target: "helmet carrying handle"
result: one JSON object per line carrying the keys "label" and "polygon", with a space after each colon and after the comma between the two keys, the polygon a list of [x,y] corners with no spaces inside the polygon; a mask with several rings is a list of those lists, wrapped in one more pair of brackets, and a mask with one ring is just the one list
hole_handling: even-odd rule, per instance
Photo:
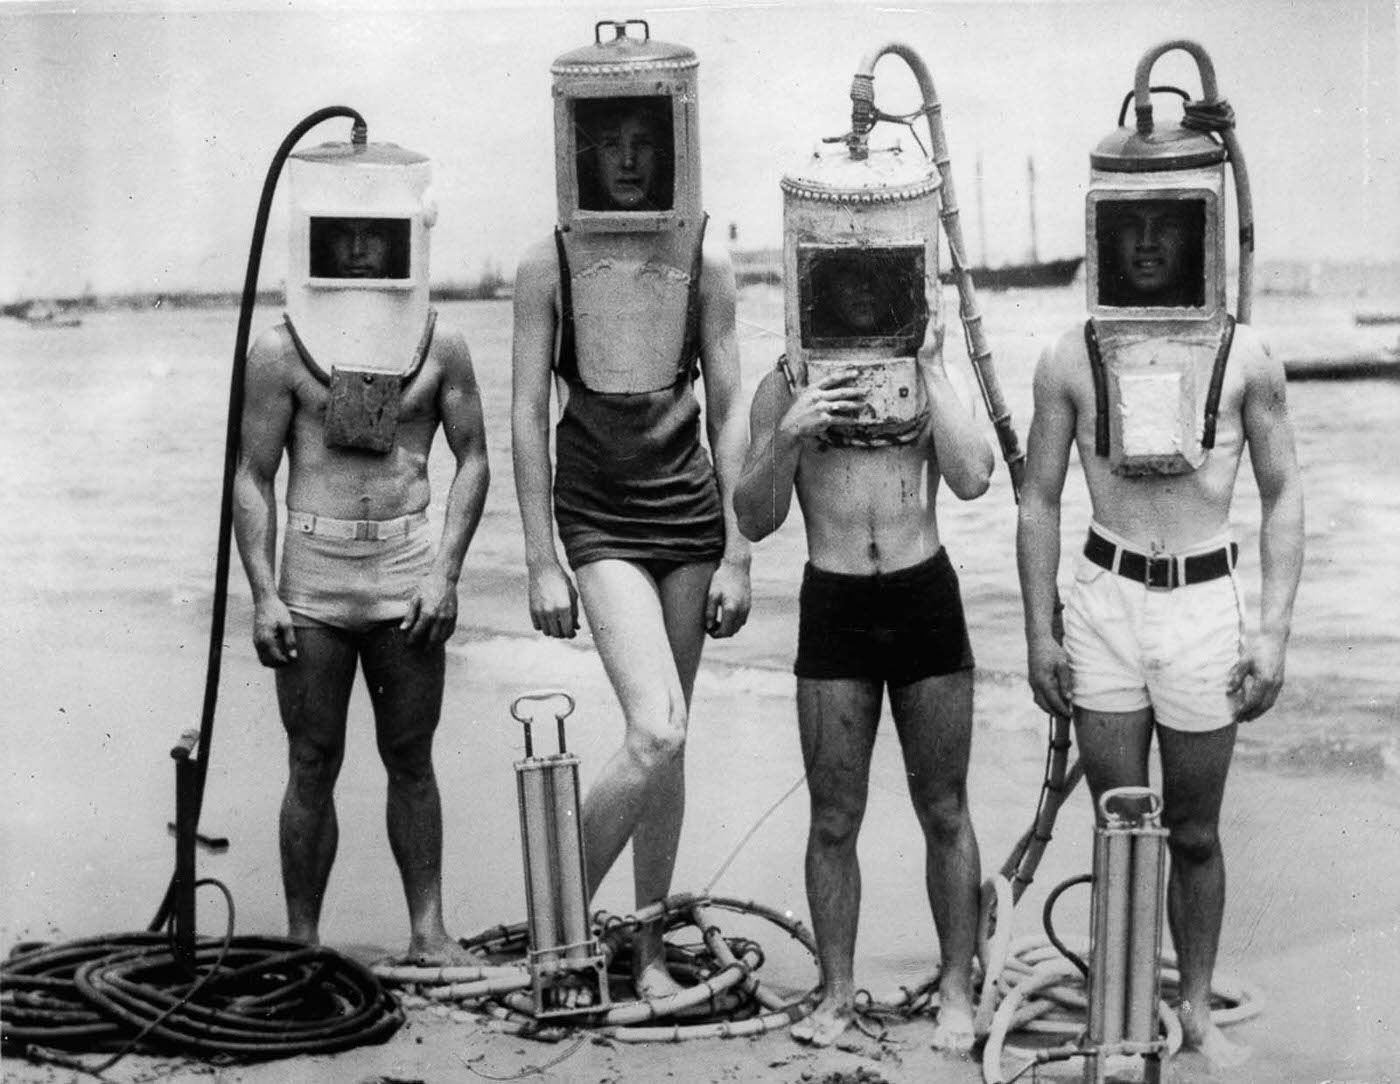
{"label": "helmet carrying handle", "polygon": [[600,20],[595,25],[595,44],[603,44],[601,33],[604,26],[613,28],[614,34],[612,41],[618,41],[627,37],[627,27],[633,25],[640,25],[643,29],[644,36],[642,41],[649,41],[650,36],[648,21],[641,19],[629,19],[625,20]]}

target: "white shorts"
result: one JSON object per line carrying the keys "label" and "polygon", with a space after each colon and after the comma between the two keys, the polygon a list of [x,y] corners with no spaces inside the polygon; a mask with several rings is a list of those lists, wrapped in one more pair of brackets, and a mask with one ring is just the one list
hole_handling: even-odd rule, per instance
{"label": "white shorts", "polygon": [[[1168,590],[1154,589],[1094,564],[1081,552],[1074,567],[1074,582],[1064,605],[1064,644],[1072,669],[1074,705],[1089,711],[1125,714],[1151,708],[1158,724],[1177,731],[1204,732],[1222,728],[1234,722],[1235,702],[1227,690],[1229,674],[1241,655],[1244,629],[1243,605],[1236,573]],[[1221,537],[1177,556],[1184,557],[1229,545],[1229,537]],[[1096,525],[1094,531],[1117,545],[1133,548],[1126,540]]]}
{"label": "white shorts", "polygon": [[[358,633],[382,622],[402,620],[417,586],[432,567],[435,550],[426,514],[415,514],[392,522],[403,523],[403,530],[385,539],[361,539],[326,536],[294,527],[291,515],[283,546],[279,594],[291,612],[294,626],[329,626]],[[333,524],[354,526],[354,521],[328,521]]]}

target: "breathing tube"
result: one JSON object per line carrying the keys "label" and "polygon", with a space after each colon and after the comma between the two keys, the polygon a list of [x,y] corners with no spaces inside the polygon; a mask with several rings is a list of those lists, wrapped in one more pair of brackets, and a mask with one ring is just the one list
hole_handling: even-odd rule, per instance
{"label": "breathing tube", "polygon": [[[1119,127],[1124,124],[1128,102],[1133,100],[1137,132],[1146,138],[1155,130],[1151,93],[1168,91],[1185,98],[1182,128],[1215,134],[1220,139],[1231,167],[1236,195],[1238,221],[1239,259],[1237,273],[1237,322],[1248,324],[1251,320],[1255,237],[1251,189],[1243,151],[1235,131],[1235,114],[1228,101],[1219,96],[1213,63],[1203,47],[1189,39],[1173,39],[1147,51],[1137,64],[1133,91],[1125,98],[1118,117]],[[1176,49],[1188,52],[1196,62],[1202,86],[1202,98],[1194,100],[1176,87],[1151,86],[1150,76],[1153,65],[1162,55]]]}
{"label": "breathing tube", "polygon": [[[939,217],[945,233],[960,300],[960,313],[969,359],[1011,477],[1013,495],[1018,501],[1024,470],[1024,457],[992,364],[991,353],[984,336],[973,278],[968,268],[947,143],[942,122],[942,109],[929,69],[913,49],[902,43],[890,42],[864,56],[851,84],[852,128],[848,141],[852,158],[859,159],[866,157],[868,134],[878,121],[908,124],[920,114],[926,118],[931,144],[931,156],[940,174]],[[909,117],[886,114],[876,108],[874,97],[874,66],[886,54],[898,55],[909,67],[917,80],[923,101],[921,108]]]}
{"label": "breathing tube", "polygon": [[[368,968],[329,949],[283,938],[234,935],[233,896],[217,879],[194,879],[195,842],[211,843],[195,832],[205,783],[218,687],[229,575],[233,482],[239,449],[246,356],[263,242],[276,183],[284,161],[307,130],[329,117],[344,116],[354,120],[353,143],[365,145],[368,131],[359,113],[339,105],[314,112],[293,129],[276,153],[262,190],[242,296],[231,382],[209,654],[200,731],[187,731],[171,754],[176,763],[176,863],[166,895],[146,932],[105,935],[62,944],[28,942],[16,945],[0,965],[0,1038],[8,1051],[100,1076],[131,1052],[255,1061],[304,1054],[324,1054],[388,1039],[404,1022],[402,1008]],[[195,938],[194,892],[205,885],[218,888],[226,902],[226,930],[221,937]],[[110,1052],[102,1064],[87,1064],[74,1054]]]}

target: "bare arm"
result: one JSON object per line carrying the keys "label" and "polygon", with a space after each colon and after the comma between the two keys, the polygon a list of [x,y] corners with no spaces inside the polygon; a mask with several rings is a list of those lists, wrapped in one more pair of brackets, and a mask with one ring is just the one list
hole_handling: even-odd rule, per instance
{"label": "bare arm", "polygon": [[285,364],[285,344],[279,329],[264,332],[249,351],[244,378],[244,400],[241,421],[239,455],[234,477],[233,500],[233,527],[237,546],[251,589],[254,606],[254,646],[263,665],[275,667],[285,665],[296,657],[295,635],[289,613],[277,594],[274,561],[277,531],[275,479],[288,439],[295,401]]}
{"label": "bare arm", "polygon": [[425,638],[428,643],[445,643],[455,628],[457,617],[457,587],[467,550],[481,517],[490,479],[483,414],[478,387],[468,347],[460,334],[452,333],[442,337],[438,343],[443,369],[437,404],[445,438],[457,464],[447,498],[442,536],[431,572],[419,586],[402,623],[410,640]]}
{"label": "bare arm", "polygon": [[713,577],[707,607],[707,628],[716,637],[732,636],[746,622],[750,606],[749,564],[750,560],[749,542],[739,529],[733,500],[748,442],[748,421],[743,411],[740,365],[735,324],[736,296],[734,275],[727,254],[707,247],[702,265],[700,340],[706,402],[706,425],[723,510],[725,549],[720,568]]}
{"label": "bare arm", "polygon": [[1236,714],[1237,721],[1249,721],[1268,711],[1276,700],[1283,684],[1286,646],[1291,627],[1292,612],[1304,560],[1304,502],[1292,428],[1286,401],[1286,383],[1282,366],[1261,344],[1258,354],[1251,357],[1242,406],[1244,430],[1261,502],[1260,551],[1261,573],[1260,623],[1257,637],[1232,673],[1232,691],[1243,693]]}
{"label": "bare arm", "polygon": [[929,397],[933,444],[939,472],[953,493],[964,501],[975,498],[987,491],[995,460],[991,445],[980,428],[966,381],[957,370],[947,368],[941,357],[920,351],[919,368]]}
{"label": "bare arm", "polygon": [[761,380],[750,408],[750,442],[734,498],[737,522],[745,537],[756,542],[768,536],[784,522],[789,512],[802,445],[800,437],[780,425],[795,397],[778,371],[772,371]]}
{"label": "bare arm", "polygon": [[577,591],[560,563],[555,545],[552,500],[552,466],[550,458],[550,400],[557,317],[555,296],[558,286],[558,267],[551,241],[531,248],[522,259],[516,275],[514,301],[512,416],[512,451],[516,493],[522,521],[529,586],[529,604],[533,626],[551,637],[572,637],[578,630]]}
{"label": "bare arm", "polygon": [[1027,440],[1027,462],[1018,511],[1017,558],[1022,595],[1028,653],[1028,676],[1037,705],[1049,713],[1065,716],[1071,715],[1071,690],[1068,660],[1056,636],[1057,578],[1060,554],[1061,501],[1076,424],[1076,410],[1068,387],[1058,369],[1053,346],[1042,353],[1034,377],[1034,410]]}

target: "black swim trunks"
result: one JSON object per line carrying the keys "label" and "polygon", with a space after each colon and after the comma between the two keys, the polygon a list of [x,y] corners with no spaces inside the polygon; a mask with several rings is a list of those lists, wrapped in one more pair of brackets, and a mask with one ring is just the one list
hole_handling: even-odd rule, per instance
{"label": "black swim trunks", "polygon": [[798,677],[821,680],[848,679],[880,680],[896,687],[974,667],[956,572],[942,547],[936,554],[920,564],[890,573],[855,575],[832,572],[806,565],[800,593],[799,645],[794,671]]}

